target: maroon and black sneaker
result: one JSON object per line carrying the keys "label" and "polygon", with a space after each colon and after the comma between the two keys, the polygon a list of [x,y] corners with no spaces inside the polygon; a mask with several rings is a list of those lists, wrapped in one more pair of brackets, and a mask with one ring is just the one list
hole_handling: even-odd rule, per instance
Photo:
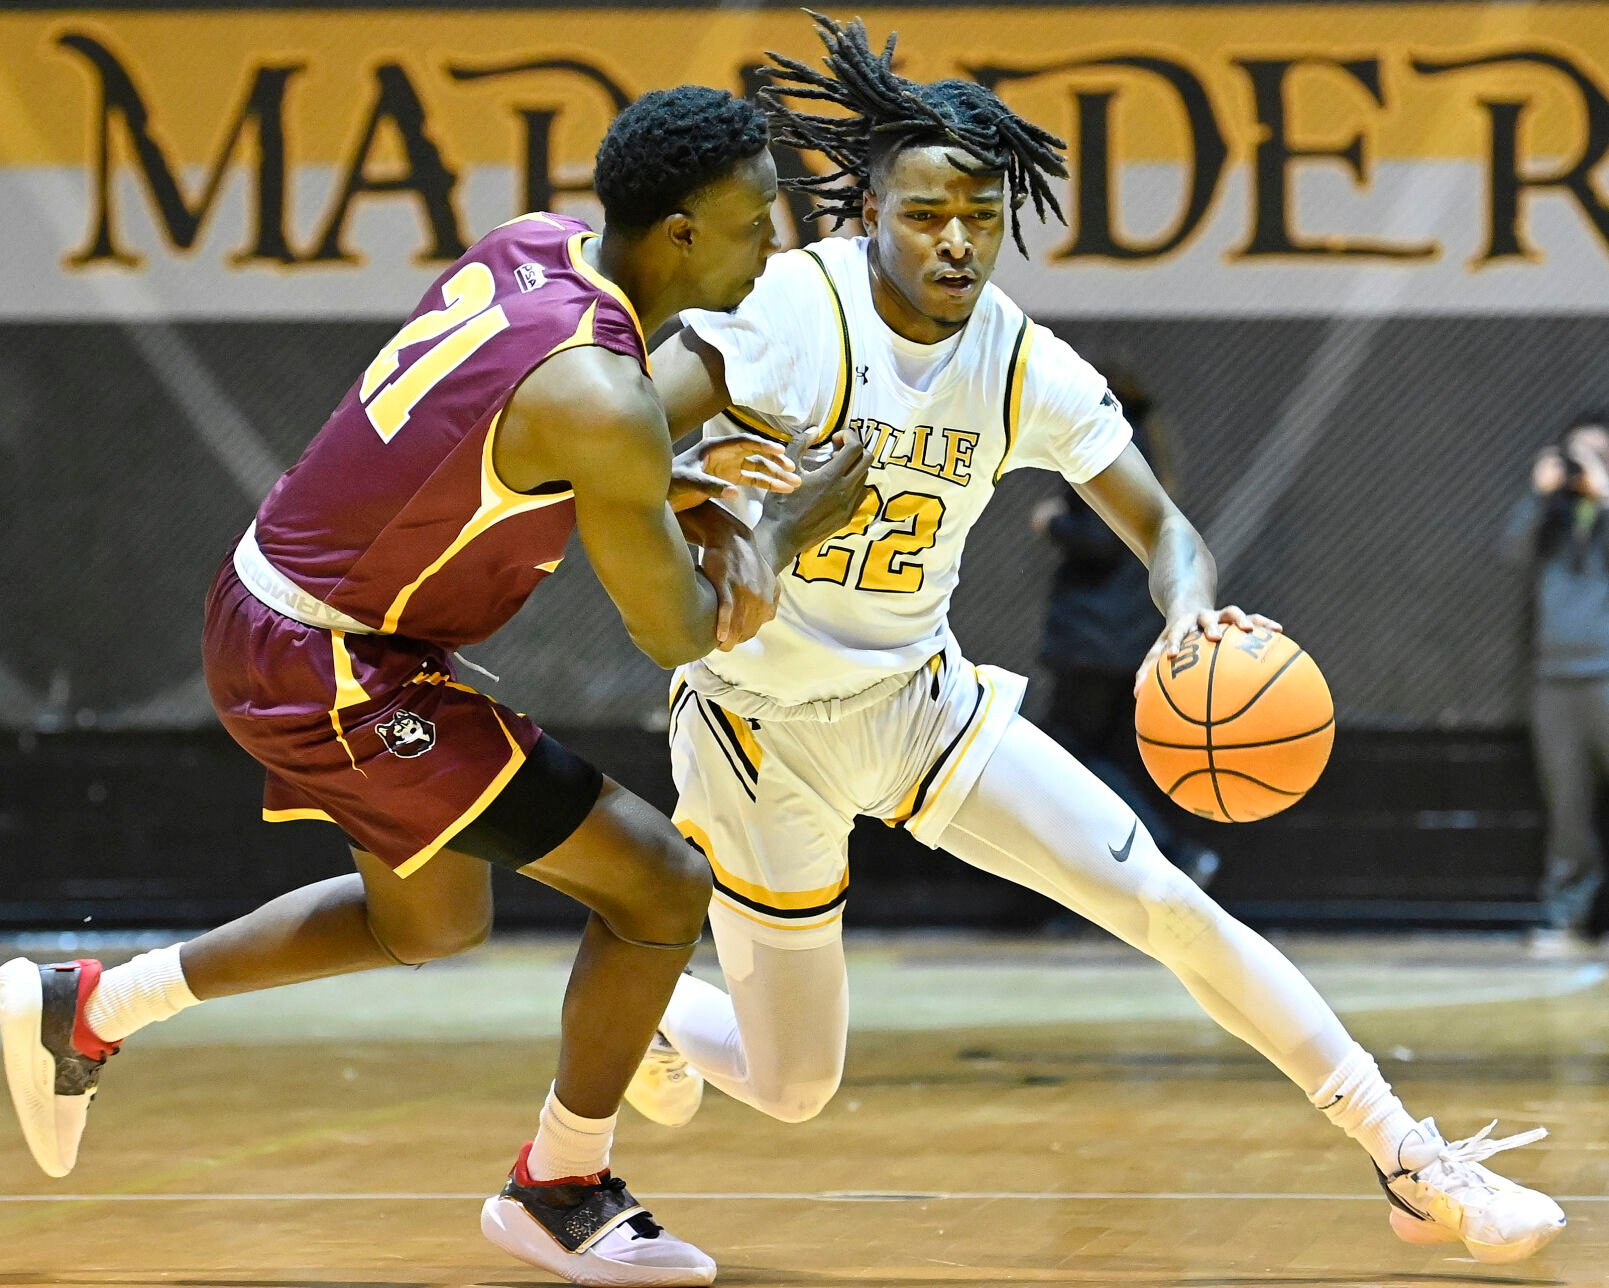
{"label": "maroon and black sneaker", "polygon": [[106,1060],[120,1048],[97,1037],[84,1020],[84,1008],[103,970],[100,961],[86,960],[40,966],[20,956],[0,966],[0,1041],[10,1093],[26,1141],[38,1165],[51,1177],[64,1177],[74,1168],[89,1106]]}
{"label": "maroon and black sneaker", "polygon": [[481,1227],[488,1240],[518,1259],[577,1284],[600,1286],[650,1285],[659,1288],[692,1288],[713,1283],[717,1266],[706,1254],[663,1229],[628,1191],[624,1181],[607,1173],[538,1184],[526,1170],[531,1144],[525,1144],[502,1191],[483,1204]]}

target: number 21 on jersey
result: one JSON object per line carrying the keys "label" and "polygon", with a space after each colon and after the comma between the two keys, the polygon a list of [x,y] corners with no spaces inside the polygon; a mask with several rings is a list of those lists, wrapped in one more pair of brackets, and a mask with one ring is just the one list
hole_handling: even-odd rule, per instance
{"label": "number 21 on jersey", "polygon": [[[385,443],[407,424],[411,411],[428,392],[470,358],[483,345],[510,325],[502,306],[493,306],[495,283],[490,267],[473,261],[456,272],[441,287],[447,307],[426,312],[410,321],[390,340],[366,369],[358,392],[370,422]],[[401,349],[445,336],[415,359],[401,375],[397,375]]]}
{"label": "number 21 on jersey", "polygon": [[891,530],[867,544],[853,588],[884,593],[915,593],[921,589],[926,572],[916,555],[934,546],[946,509],[942,498],[921,492],[900,492],[885,500],[880,490],[871,486],[849,524],[820,547],[802,553],[795,562],[794,575],[807,582],[827,581],[846,586],[859,552],[847,539],[864,537],[877,522],[891,525]]}

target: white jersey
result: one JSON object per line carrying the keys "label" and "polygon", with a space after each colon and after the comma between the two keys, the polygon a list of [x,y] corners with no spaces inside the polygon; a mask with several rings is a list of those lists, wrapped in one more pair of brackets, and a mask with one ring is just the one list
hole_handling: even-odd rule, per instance
{"label": "white jersey", "polygon": [[[820,547],[803,553],[784,576],[777,616],[751,640],[728,653],[714,652],[687,672],[695,689],[736,689],[723,704],[745,692],[783,707],[847,697],[916,670],[944,649],[950,638],[947,618],[967,536],[1006,471],[1027,467],[1053,468],[1077,485],[1103,471],[1127,445],[1132,434],[1103,378],[1064,342],[1030,320],[1003,292],[988,284],[954,347],[933,346],[933,362],[888,328],[872,305],[865,239],[832,238],[772,257],[750,296],[732,313],[688,311],[682,321],[723,354],[733,408],[706,426],[706,437],[727,436],[741,427],[785,440],[808,429],[821,444],[842,427],[858,434],[873,457],[867,500],[849,525]],[[926,368],[919,390],[901,377]]]}

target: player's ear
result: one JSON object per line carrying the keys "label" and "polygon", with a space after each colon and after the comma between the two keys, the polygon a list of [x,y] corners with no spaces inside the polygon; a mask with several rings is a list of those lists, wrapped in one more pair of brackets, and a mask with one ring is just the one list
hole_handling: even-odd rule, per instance
{"label": "player's ear", "polygon": [[665,234],[675,248],[685,253],[691,250],[695,238],[693,220],[686,212],[676,212],[666,217],[662,224]]}
{"label": "player's ear", "polygon": [[876,193],[868,186],[862,197],[862,222],[867,234],[875,233],[878,215],[878,199]]}

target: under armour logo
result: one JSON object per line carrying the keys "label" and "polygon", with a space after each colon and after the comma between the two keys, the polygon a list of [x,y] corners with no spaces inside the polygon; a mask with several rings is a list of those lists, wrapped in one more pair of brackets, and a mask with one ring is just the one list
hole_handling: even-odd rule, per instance
{"label": "under armour logo", "polygon": [[862,385],[869,384],[869,365],[857,365],[854,370],[856,376]]}

